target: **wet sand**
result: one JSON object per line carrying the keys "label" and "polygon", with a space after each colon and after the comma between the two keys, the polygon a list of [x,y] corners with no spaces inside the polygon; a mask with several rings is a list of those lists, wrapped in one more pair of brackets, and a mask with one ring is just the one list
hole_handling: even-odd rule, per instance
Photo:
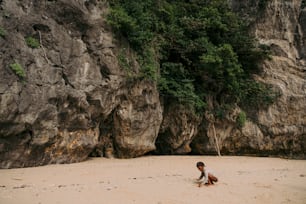
{"label": "wet sand", "polygon": [[[81,163],[62,165],[53,165],[31,168],[0,170],[0,204],[90,204],[165,204],[220,203],[235,204],[246,203],[250,204],[255,203],[274,204],[289,203],[306,204],[306,160],[291,160],[275,158],[245,157],[231,157],[225,156],[221,157],[207,156],[148,156],[139,158],[124,160],[117,159],[95,158]],[[197,161],[203,161],[209,169],[213,171],[220,181],[214,185],[198,187],[194,181],[200,174],[195,165]]]}

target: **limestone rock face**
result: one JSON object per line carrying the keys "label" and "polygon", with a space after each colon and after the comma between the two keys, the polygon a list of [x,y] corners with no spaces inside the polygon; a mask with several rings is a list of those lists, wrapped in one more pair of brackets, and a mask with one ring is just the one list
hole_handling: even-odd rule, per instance
{"label": "limestone rock face", "polygon": [[[0,38],[0,168],[5,168],[33,166],[55,163],[66,163],[82,161],[95,149],[104,152],[111,146],[114,150],[111,154],[127,157],[138,156],[155,149],[154,143],[159,129],[162,113],[155,84],[138,81],[134,84],[128,81],[117,60],[115,42],[111,31],[105,24],[105,17],[107,5],[104,1],[64,0],[53,1],[13,0],[2,0],[0,4],[0,25],[5,31],[6,35]],[[9,66],[16,62],[20,64],[26,75],[25,77],[18,76]],[[26,38],[31,36],[41,43],[38,48],[32,48],[27,45]],[[128,129],[126,133],[124,128]]]}
{"label": "limestone rock face", "polygon": [[306,59],[306,45],[305,47],[306,41],[306,7],[302,9],[299,18],[299,30],[300,34],[298,39],[299,41],[298,48],[300,56],[300,58]]}
{"label": "limestone rock face", "polygon": [[[260,43],[268,45],[271,49],[273,59],[263,62],[263,72],[255,79],[270,85],[279,92],[280,96],[275,103],[266,109],[259,110],[248,119],[243,127],[238,126],[236,120],[241,109],[237,107],[222,120],[211,120],[207,117],[200,118],[182,106],[174,104],[164,108],[161,104],[155,82],[132,77],[130,72],[139,74],[139,66],[131,53],[129,74],[123,69],[118,61],[117,56],[123,46],[114,39],[112,32],[105,22],[108,8],[107,1],[89,0],[59,0],[53,1],[19,0],[0,0],[0,26],[1,30],[0,41],[0,168],[8,168],[34,166],[56,163],[67,163],[83,161],[90,155],[97,156],[127,158],[140,156],[149,152],[160,154],[186,154],[190,152],[198,154],[216,154],[218,148],[225,154],[281,155],[306,158],[306,8],[302,8],[301,0],[292,1],[282,0],[261,1],[247,0],[231,0],[233,9],[241,12],[254,23],[253,31]],[[37,48],[26,42],[29,37],[35,38],[40,44]],[[20,65],[17,71],[10,67],[15,63]]]}
{"label": "limestone rock face", "polygon": [[269,107],[267,111],[261,110],[258,114],[258,125],[261,129],[263,133],[273,145],[267,150],[274,151],[284,151],[291,154],[301,154],[305,156],[306,150],[305,142],[306,128],[306,59],[304,55],[305,50],[305,32],[301,29],[306,26],[303,20],[303,12],[301,9],[301,1],[272,1],[268,6],[264,19],[257,24],[256,29],[256,35],[262,43],[276,47],[285,55],[279,55],[275,53],[271,60],[264,63],[264,73],[260,76],[258,76],[258,80],[272,85],[280,91],[281,95],[274,105]]}
{"label": "limestone rock face", "polygon": [[117,149],[117,153],[119,157],[123,158],[140,156],[146,153],[146,152],[155,150],[155,141],[158,135],[159,130],[162,119],[162,109],[160,105],[159,100],[158,93],[155,87],[151,83],[146,81],[142,81],[142,82],[134,84],[129,90],[128,97],[124,100],[122,100],[116,111],[114,115],[114,139]]}
{"label": "limestone rock face", "polygon": [[164,117],[160,132],[156,142],[157,149],[156,153],[161,154],[185,154],[191,152],[190,144],[198,131],[198,127],[201,121],[199,117],[196,116],[191,112],[184,107],[179,105],[171,105],[168,109],[164,111]]}
{"label": "limestone rock face", "polygon": [[[216,133],[220,147],[223,153],[242,154],[246,154],[250,153],[260,155],[282,155],[292,157],[299,157],[305,158],[306,154],[306,77],[305,38],[306,34],[305,29],[306,24],[305,17],[305,9],[301,8],[301,1],[272,0],[267,2],[266,9],[262,11],[261,17],[256,19],[254,29],[254,33],[261,43],[270,46],[272,53],[272,59],[266,61],[263,65],[263,71],[261,75],[255,76],[257,80],[270,85],[280,92],[280,96],[275,103],[266,109],[259,110],[251,121],[247,121],[245,126],[242,129],[238,128],[236,124],[229,120],[225,120],[221,122],[216,122]],[[216,153],[215,141],[209,133],[210,131],[205,124],[193,142],[192,146],[195,153]],[[235,10],[242,10],[247,13],[251,14],[259,5],[259,1],[245,1],[235,0],[231,2]]]}
{"label": "limestone rock face", "polygon": [[211,154],[215,155],[217,151],[217,142],[218,144],[222,154],[254,154],[265,155],[266,152],[260,152],[266,147],[272,143],[267,143],[264,138],[263,134],[256,124],[249,121],[247,121],[245,125],[242,129],[238,129],[236,123],[228,121],[222,121],[222,123],[215,123],[215,129],[217,141],[216,140],[213,135],[213,132],[211,128],[205,127],[200,128],[199,133],[196,137],[191,145],[192,149],[194,153],[207,154]]}

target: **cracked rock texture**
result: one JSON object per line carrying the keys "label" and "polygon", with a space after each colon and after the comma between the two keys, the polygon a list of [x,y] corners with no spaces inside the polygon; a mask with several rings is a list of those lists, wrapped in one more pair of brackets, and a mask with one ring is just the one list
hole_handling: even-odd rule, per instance
{"label": "cracked rock texture", "polygon": [[[5,35],[0,37],[0,168],[8,168],[34,166],[56,163],[67,163],[83,161],[90,155],[97,156],[128,158],[140,156],[150,152],[161,154],[186,154],[190,152],[198,154],[216,154],[218,144],[222,154],[278,155],[305,158],[306,152],[306,12],[300,1],[272,0],[267,3],[266,8],[257,13],[260,0],[232,0],[233,10],[244,14],[254,22],[253,32],[262,44],[270,46],[272,53],[272,60],[264,62],[262,74],[255,76],[257,80],[268,83],[282,94],[274,104],[267,108],[256,112],[247,121],[244,127],[237,127],[236,119],[241,110],[238,106],[222,120],[211,120],[208,115],[201,118],[175,103],[165,108],[161,103],[156,85],[153,81],[138,79],[131,80],[129,73],[121,67],[117,57],[122,50],[123,45],[115,39],[111,30],[105,23],[107,12],[107,1],[99,0],[0,0],[0,27],[5,31]],[[138,74],[139,66],[133,57],[133,53],[129,51],[130,72]],[[19,63],[25,73],[25,77],[18,76],[9,66],[14,63]],[[37,39],[40,44],[38,48],[30,48],[25,41],[29,36]]]}
{"label": "cracked rock texture", "polygon": [[[6,32],[6,36],[0,39],[0,78],[0,167],[5,168],[33,166],[55,163],[63,163],[78,162],[86,159],[96,148],[100,152],[100,156],[110,154],[120,157],[137,157],[155,149],[155,143],[162,118],[162,111],[155,83],[141,81],[129,82],[118,63],[116,55],[119,46],[115,45],[113,35],[105,24],[106,3],[102,1],[60,0],[56,1],[12,0],[0,1],[1,10],[0,25]],[[19,78],[10,68],[10,64],[17,62],[23,67],[26,74],[26,78]],[[25,40],[29,35],[42,43],[40,47],[35,49],[28,47]]]}
{"label": "cracked rock texture", "polygon": [[[253,1],[231,0],[233,9],[255,22],[253,30],[255,35],[260,43],[267,45],[271,48],[272,55],[272,59],[264,62],[262,75],[254,76],[257,80],[270,85],[276,90],[280,91],[280,96],[275,103],[266,109],[259,110],[251,120],[248,120],[243,128],[237,128],[235,121],[228,118],[222,121],[216,121],[215,126],[218,143],[222,152],[226,154],[238,154],[273,155],[279,155],[288,157],[305,158],[306,154],[306,55],[305,51],[306,45],[306,8],[302,8],[302,0],[293,1],[277,0],[266,1],[267,4],[265,9],[258,9],[260,1]],[[216,154],[216,142],[206,121],[201,127],[197,136],[193,141],[192,145],[194,153],[211,154]]]}

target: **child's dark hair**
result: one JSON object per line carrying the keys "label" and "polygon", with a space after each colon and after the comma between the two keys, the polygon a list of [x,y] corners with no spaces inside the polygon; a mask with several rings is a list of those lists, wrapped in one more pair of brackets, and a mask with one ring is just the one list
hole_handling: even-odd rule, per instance
{"label": "child's dark hair", "polygon": [[204,166],[206,165],[202,162],[197,162],[196,167],[203,166]]}

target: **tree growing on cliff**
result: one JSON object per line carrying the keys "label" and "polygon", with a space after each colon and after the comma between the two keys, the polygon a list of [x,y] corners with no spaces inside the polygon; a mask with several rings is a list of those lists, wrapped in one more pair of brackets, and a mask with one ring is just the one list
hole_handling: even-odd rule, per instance
{"label": "tree growing on cliff", "polygon": [[137,52],[143,75],[149,78],[158,80],[160,93],[168,103],[177,102],[187,105],[196,110],[202,110],[205,106],[207,95],[211,95],[218,104],[247,104],[251,101],[256,101],[258,105],[272,101],[273,97],[265,86],[261,85],[252,78],[252,74],[258,71],[260,62],[267,57],[267,51],[256,43],[255,39],[249,35],[248,29],[239,17],[231,11],[226,1],[220,0],[195,0],[191,1],[181,0],[160,0],[156,1],[140,0],[131,1],[117,0],[110,0],[111,9],[108,19],[109,24],[113,26],[116,32],[127,39],[133,49]]}

